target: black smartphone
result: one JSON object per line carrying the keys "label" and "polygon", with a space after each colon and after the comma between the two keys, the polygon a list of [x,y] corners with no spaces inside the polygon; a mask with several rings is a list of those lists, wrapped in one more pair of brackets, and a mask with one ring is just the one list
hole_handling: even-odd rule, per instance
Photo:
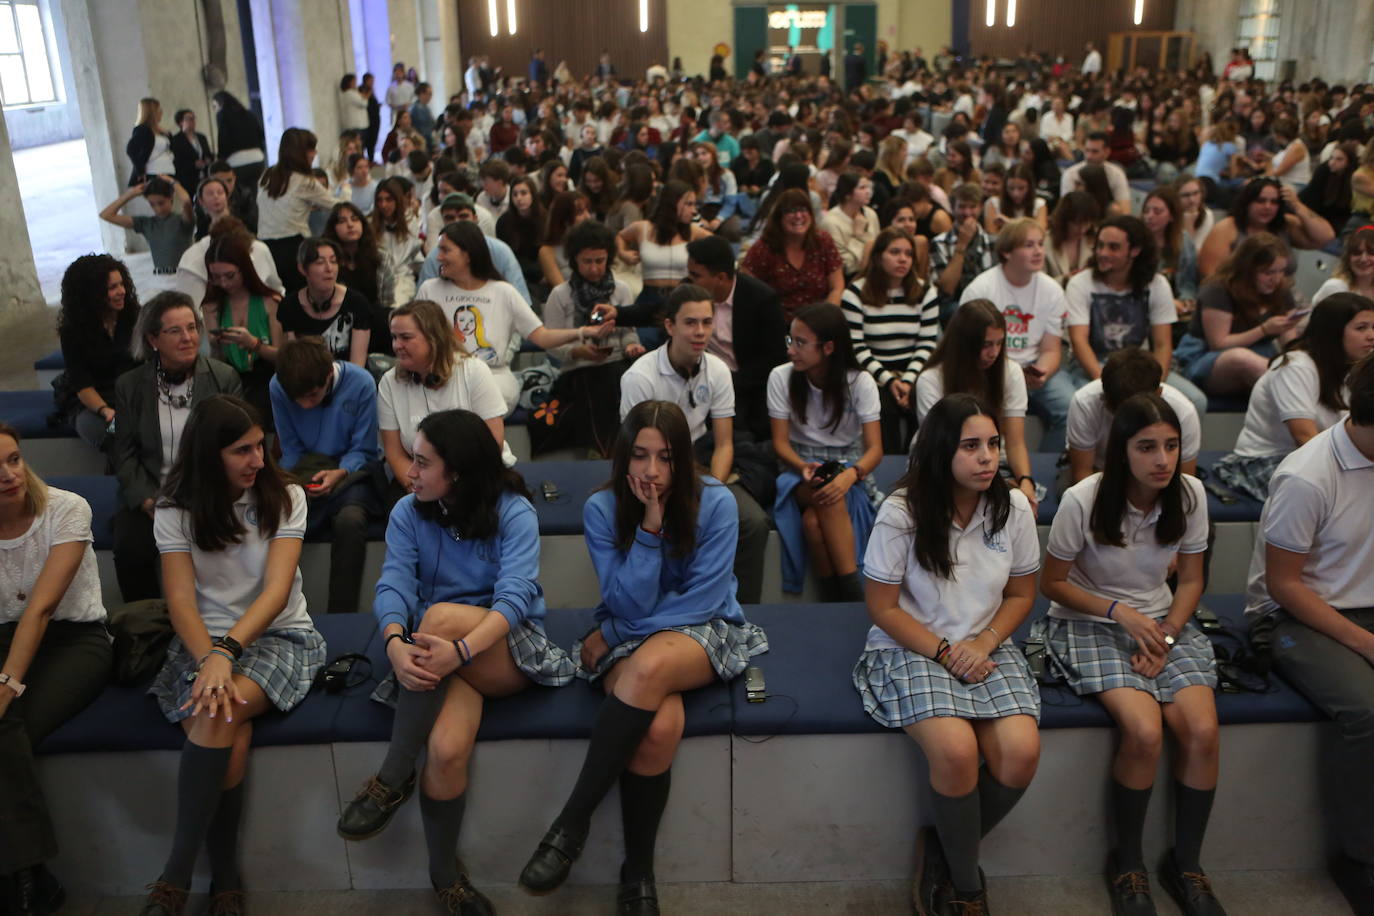
{"label": "black smartphone", "polygon": [[766,684],[762,670],[756,666],[751,666],[746,669],[745,676],[745,685],[747,701],[753,703],[761,703],[767,699]]}

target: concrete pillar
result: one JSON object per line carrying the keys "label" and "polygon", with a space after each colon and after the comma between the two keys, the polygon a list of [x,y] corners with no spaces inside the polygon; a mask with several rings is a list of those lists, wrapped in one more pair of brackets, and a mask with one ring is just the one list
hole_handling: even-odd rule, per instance
{"label": "concrete pillar", "polygon": [[443,62],[442,71],[447,91],[442,97],[446,106],[449,96],[460,92],[464,89],[463,76],[465,65],[462,50],[458,19],[457,4],[453,2],[438,2],[438,32],[441,42]]}
{"label": "concrete pillar", "polygon": [[450,40],[445,41],[444,8],[452,8],[449,18],[454,19],[453,28],[456,34],[456,3],[441,3],[437,0],[416,0],[419,9],[420,53],[417,66],[422,78],[430,83],[433,88],[433,98],[431,106],[436,112],[441,111],[447,103],[449,95],[459,86],[461,70],[449,68],[450,56],[456,69],[458,58],[458,46],[455,34]]}
{"label": "concrete pillar", "polygon": [[[391,63],[402,62],[409,68],[413,67],[424,74],[424,63],[421,57],[420,25],[419,24],[421,0],[387,0],[387,10],[390,30],[389,37]],[[389,83],[391,69],[388,65],[386,78]]]}
{"label": "concrete pillar", "polygon": [[[259,39],[258,50],[260,58],[269,52],[273,55],[281,101],[282,127],[307,127],[317,135],[321,157],[327,157],[335,147],[340,127],[338,103],[338,82],[341,76],[355,68],[348,9],[335,0],[270,0],[271,42],[263,43],[255,8],[255,38]],[[269,137],[269,158],[274,160],[276,151],[274,141]]]}
{"label": "concrete pillar", "polygon": [[[43,311],[45,305],[39,282],[23,209],[19,206],[0,207],[0,238],[6,239],[6,244],[0,247],[0,307],[0,327],[8,327],[12,321],[34,311]],[[20,196],[8,131],[3,118],[0,118],[0,196],[8,195],[12,202],[19,202]]]}

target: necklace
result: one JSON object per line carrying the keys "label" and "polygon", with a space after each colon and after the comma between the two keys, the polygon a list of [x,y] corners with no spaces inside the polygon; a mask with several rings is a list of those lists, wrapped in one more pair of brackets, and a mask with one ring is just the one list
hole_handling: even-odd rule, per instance
{"label": "necklace", "polygon": [[[193,394],[194,382],[194,376],[189,373],[181,373],[180,377],[173,379],[170,373],[163,369],[159,361],[156,375],[158,392],[160,401],[174,408],[183,409],[190,406]],[[174,384],[179,385],[184,382],[187,386],[185,394],[172,395],[171,388]]]}

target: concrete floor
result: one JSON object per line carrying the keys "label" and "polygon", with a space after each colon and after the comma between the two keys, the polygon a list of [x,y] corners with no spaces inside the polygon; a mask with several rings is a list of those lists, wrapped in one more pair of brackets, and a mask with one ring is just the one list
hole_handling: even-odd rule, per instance
{"label": "concrete floor", "polygon": [[[909,886],[898,882],[857,882],[849,883],[800,883],[769,885],[707,884],[664,885],[659,889],[663,912],[670,914],[777,914],[781,916],[861,916],[910,913]],[[1217,894],[1232,916],[1322,916],[1350,913],[1338,891],[1325,875],[1284,872],[1233,872],[1213,876]],[[402,891],[308,892],[248,894],[253,916],[362,916],[366,914],[436,914],[440,911],[432,893],[408,890]],[[1023,916],[1099,916],[1110,911],[1105,890],[1100,880],[1035,877],[989,879],[990,908],[994,913]],[[482,888],[503,916],[600,916],[613,911],[614,887],[568,887],[549,897],[534,898],[512,887]],[[74,902],[62,911],[73,916],[120,916],[137,911],[140,898],[123,897]],[[1156,882],[1154,892],[1160,916],[1175,916],[1179,911]],[[198,911],[195,901],[187,911]]]}

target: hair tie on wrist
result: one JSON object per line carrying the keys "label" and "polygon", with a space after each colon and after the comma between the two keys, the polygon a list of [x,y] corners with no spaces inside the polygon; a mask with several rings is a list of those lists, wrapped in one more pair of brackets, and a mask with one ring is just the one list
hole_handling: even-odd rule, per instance
{"label": "hair tie on wrist", "polygon": [[1113,619],[1114,610],[1117,606],[1119,602],[1118,600],[1113,600],[1105,616],[1108,619]]}

